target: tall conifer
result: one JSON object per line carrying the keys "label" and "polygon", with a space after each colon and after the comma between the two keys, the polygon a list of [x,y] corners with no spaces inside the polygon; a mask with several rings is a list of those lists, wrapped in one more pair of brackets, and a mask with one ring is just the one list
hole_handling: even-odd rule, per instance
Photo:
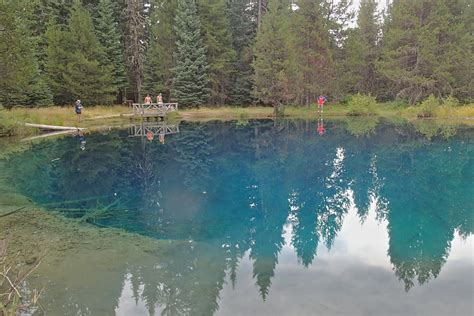
{"label": "tall conifer", "polygon": [[317,94],[330,94],[334,78],[334,68],[330,35],[326,18],[324,14],[325,12],[320,0],[316,1],[312,0],[302,0],[298,2],[299,8],[296,12],[296,19],[294,23],[294,29],[297,35],[293,44],[293,49],[298,57],[295,64],[297,73],[301,76],[296,88],[300,90],[300,101],[308,106],[315,101]]}
{"label": "tall conifer", "polygon": [[174,18],[176,14],[177,3],[175,1],[161,0],[157,0],[153,2],[153,11],[150,18],[151,24],[149,46],[147,51],[144,69],[144,77],[143,94],[151,94],[156,95],[161,92],[166,100],[168,100],[171,92],[173,77],[173,72],[174,62],[173,53],[176,49],[176,37],[174,29]]}
{"label": "tall conifer", "polygon": [[112,72],[113,82],[117,89],[116,96],[122,94],[127,84],[127,80],[125,63],[123,39],[120,32],[118,19],[116,14],[118,10],[116,3],[111,0],[100,0],[96,9],[96,15],[94,21],[96,33],[99,40],[104,49],[105,54],[103,64],[112,66],[113,70]]}
{"label": "tall conifer", "polygon": [[234,62],[236,58],[236,54],[232,46],[232,39],[230,29],[230,24],[226,2],[226,0],[198,0],[198,12],[201,20],[203,39],[207,49],[207,57],[209,65],[209,83],[210,95],[209,102],[212,104],[223,104],[227,102],[229,98],[231,90],[231,76],[234,71]]}
{"label": "tall conifer", "polygon": [[257,25],[253,15],[253,11],[249,5],[248,0],[228,0],[230,27],[232,35],[232,45],[236,53],[236,58],[234,64],[235,71],[232,73],[231,80],[232,91],[231,92],[230,103],[241,105],[248,105],[253,101],[252,94],[252,84],[253,70],[251,65],[253,60],[253,46],[255,41]]}
{"label": "tall conifer", "polygon": [[410,1],[406,0],[396,0],[390,6],[384,34],[381,59],[378,65],[379,70],[391,83],[391,97],[399,97],[413,103],[419,102],[431,94],[441,97],[451,94],[463,98],[472,98],[472,89],[470,93],[468,86],[472,86],[473,48],[472,27],[472,19],[468,17],[470,11],[468,2],[461,0],[454,1],[442,0],[431,1],[425,0]]}
{"label": "tall conifer", "polygon": [[52,101],[52,97],[49,89],[45,83],[39,68],[35,53],[36,46],[29,28],[29,13],[26,2],[19,0],[0,2],[0,67],[2,71],[0,78],[0,105],[10,107],[18,105],[23,106],[30,106],[49,105]]}
{"label": "tall conifer", "polygon": [[89,13],[79,1],[75,1],[67,26],[67,30],[63,31],[57,26],[50,27],[47,33],[48,41],[46,70],[56,103],[61,104],[69,103],[80,97],[86,103],[93,104],[108,103],[112,102],[115,89],[113,82],[112,66],[103,64],[105,57],[105,53],[96,36],[93,27],[92,19]]}
{"label": "tall conifer", "polygon": [[374,0],[362,0],[359,9],[357,23],[357,27],[353,30],[348,39],[345,49],[347,53],[345,61],[341,61],[344,65],[344,76],[340,79],[346,83],[344,89],[348,92],[355,93],[360,92],[366,94],[376,95],[377,91],[377,74],[375,66],[379,56],[379,48],[378,43],[380,28],[378,23],[377,2]]}
{"label": "tall conifer", "polygon": [[206,58],[206,49],[203,43],[201,32],[201,25],[197,11],[195,0],[178,0],[177,10],[175,20],[175,28],[177,39],[176,45],[177,47],[175,54],[176,65],[174,69],[175,77],[172,98],[186,106],[197,106],[206,102],[209,95],[207,85],[209,80],[208,71],[209,67]]}

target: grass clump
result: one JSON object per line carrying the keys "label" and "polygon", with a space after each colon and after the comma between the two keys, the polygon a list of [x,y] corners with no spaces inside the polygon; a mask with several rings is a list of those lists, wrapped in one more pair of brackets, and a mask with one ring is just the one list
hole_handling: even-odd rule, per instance
{"label": "grass clump", "polygon": [[377,102],[375,98],[370,95],[364,95],[359,93],[351,97],[348,103],[348,116],[360,116],[377,115]]}

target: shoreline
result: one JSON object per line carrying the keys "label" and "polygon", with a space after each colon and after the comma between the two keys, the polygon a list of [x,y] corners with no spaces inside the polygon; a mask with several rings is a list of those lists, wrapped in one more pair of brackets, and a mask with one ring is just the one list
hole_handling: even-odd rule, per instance
{"label": "shoreline", "polygon": [[[98,129],[108,126],[119,126],[128,125],[132,122],[141,119],[133,117],[128,106],[97,106],[85,108],[81,122],[79,122],[70,107],[61,107],[56,106],[40,108],[17,108],[10,110],[0,110],[0,137],[25,136],[32,136],[40,134],[38,128],[26,127],[26,123],[61,126],[70,126],[79,128]],[[292,106],[286,107],[283,116],[275,116],[272,107],[250,106],[248,107],[205,107],[186,109],[170,113],[165,119],[169,121],[201,121],[220,120],[224,121],[235,120],[266,119],[317,119],[319,114],[316,106],[308,107],[300,107]],[[368,116],[350,116],[347,106],[336,104],[334,105],[327,105],[323,114],[323,118],[330,119],[353,118],[381,118],[411,121],[431,120],[436,121],[448,121],[452,123],[466,125],[474,125],[474,104],[453,108],[448,110],[439,108],[433,117],[425,118],[418,118],[416,113],[417,107],[396,108],[380,105],[376,114]]]}

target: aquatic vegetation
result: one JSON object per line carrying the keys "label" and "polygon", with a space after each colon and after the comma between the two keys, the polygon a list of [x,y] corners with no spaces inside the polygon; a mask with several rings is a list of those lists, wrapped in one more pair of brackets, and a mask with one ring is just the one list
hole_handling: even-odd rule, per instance
{"label": "aquatic vegetation", "polygon": [[[283,295],[281,282],[299,283],[292,277],[319,277],[319,282],[340,283],[354,285],[357,291],[384,289],[393,294],[401,291],[408,300],[424,289],[404,293],[437,277],[438,284],[450,284],[442,272],[453,272],[447,261],[457,235],[470,239],[472,222],[469,207],[472,203],[471,169],[472,143],[468,141],[469,130],[464,130],[449,138],[433,137],[430,143],[410,124],[391,124],[372,116],[374,120],[326,121],[327,133],[320,137],[315,128],[316,121],[294,120],[249,120],[248,125],[237,127],[234,122],[181,123],[179,134],[172,134],[165,144],[132,136],[126,130],[87,134],[87,150],[81,151],[78,138],[70,137],[32,144],[31,149],[11,155],[3,163],[4,179],[13,184],[15,191],[26,195],[48,212],[40,212],[28,209],[11,215],[0,221],[0,239],[8,233],[22,237],[13,241],[14,249],[29,249],[20,255],[23,262],[38,256],[35,249],[42,245],[48,249],[47,265],[38,270],[50,282],[44,298],[47,310],[54,314],[63,314],[69,311],[102,310],[112,311],[133,293],[133,302],[143,302],[145,311],[152,314],[164,309],[186,314],[211,314],[226,307],[222,300],[234,294],[229,286],[245,288],[245,298],[254,295],[268,303]],[[350,252],[358,250],[363,239],[369,247],[381,236],[379,259],[374,257],[373,251],[364,249],[356,258]],[[377,281],[360,289],[352,279],[362,274],[365,281],[373,278]],[[335,294],[324,283],[307,285],[311,295],[320,286],[331,294]],[[337,276],[332,278],[326,272],[328,261]],[[250,300],[253,307],[260,306],[258,301]],[[354,234],[354,228],[362,234],[361,239]],[[375,230],[382,232],[379,237],[372,236]],[[390,286],[379,283],[382,276]],[[341,282],[340,271],[346,274]],[[350,266],[338,267],[348,261]]]}

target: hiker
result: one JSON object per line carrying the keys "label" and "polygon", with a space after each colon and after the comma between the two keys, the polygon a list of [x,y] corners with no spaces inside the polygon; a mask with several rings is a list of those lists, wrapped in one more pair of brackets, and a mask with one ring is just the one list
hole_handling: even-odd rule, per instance
{"label": "hiker", "polygon": [[320,95],[317,100],[318,106],[318,111],[323,112],[323,108],[325,103],[327,100],[326,96]]}
{"label": "hiker", "polygon": [[152,103],[152,99],[150,95],[148,93],[144,100],[145,105],[146,104],[150,104]]}
{"label": "hiker", "polygon": [[157,102],[160,106],[161,105],[163,104],[163,100],[162,95],[160,92],[159,95],[157,97]]}
{"label": "hiker", "polygon": [[78,99],[75,104],[75,111],[77,115],[78,119],[78,122],[81,122],[81,116],[83,107],[81,103],[81,100]]}

